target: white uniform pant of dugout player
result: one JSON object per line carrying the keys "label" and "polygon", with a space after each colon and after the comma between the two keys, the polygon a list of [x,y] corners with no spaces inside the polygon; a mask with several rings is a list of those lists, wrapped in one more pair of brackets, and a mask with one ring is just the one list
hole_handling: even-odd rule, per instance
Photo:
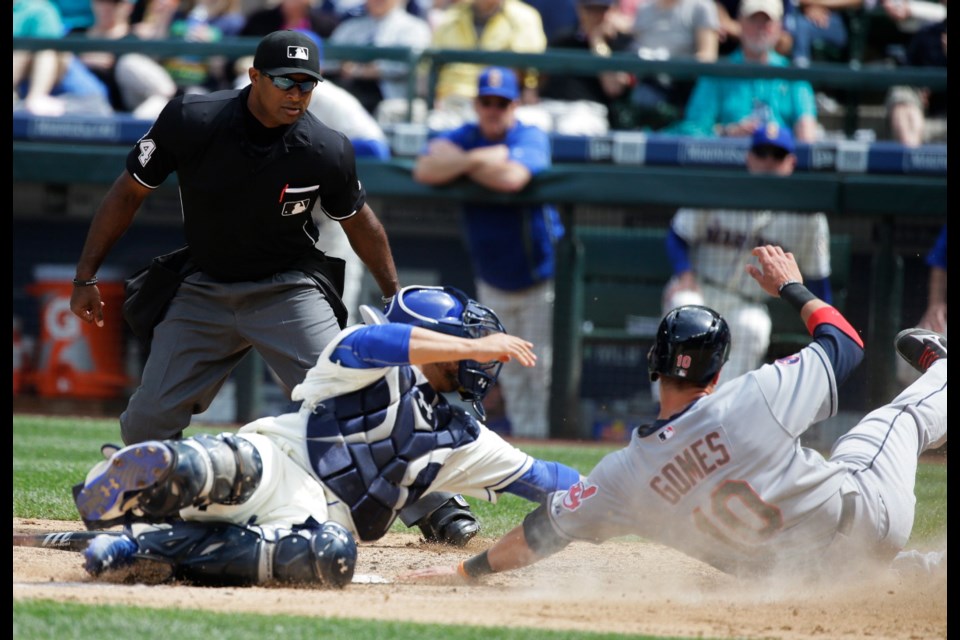
{"label": "white uniform pant of dugout player", "polygon": [[[266,529],[281,527],[286,528],[305,523],[310,516],[320,524],[331,519],[343,525],[357,538],[358,534],[348,507],[327,487],[310,472],[302,437],[298,438],[291,435],[302,428],[302,418],[297,414],[285,414],[278,417],[263,418],[241,428],[237,434],[255,446],[262,460],[263,470],[259,486],[245,502],[235,505],[212,504],[201,509],[191,507],[181,510],[180,515],[186,520],[228,522],[243,526],[252,523]],[[412,464],[401,484],[407,484],[419,470],[429,463],[443,462],[443,466],[428,491],[447,491],[496,503],[498,496],[496,492],[520,478],[533,465],[533,459],[489,430],[482,430],[476,441],[456,449],[436,449]]]}
{"label": "white uniform pant of dugout player", "polygon": [[515,362],[506,362],[502,368],[497,384],[504,399],[506,414],[510,422],[512,436],[535,438],[548,438],[550,434],[548,413],[552,366],[552,333],[555,292],[554,281],[550,279],[520,291],[503,291],[477,280],[476,284],[478,299],[482,304],[494,309],[508,332],[532,342],[537,356],[536,367],[525,367]]}

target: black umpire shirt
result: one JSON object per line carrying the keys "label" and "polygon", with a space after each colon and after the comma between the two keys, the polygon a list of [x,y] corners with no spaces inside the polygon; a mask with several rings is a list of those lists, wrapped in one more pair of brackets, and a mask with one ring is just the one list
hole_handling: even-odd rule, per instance
{"label": "black umpire shirt", "polygon": [[186,95],[172,99],[153,125],[127,156],[127,170],[139,183],[155,189],[174,171],[178,178],[186,239],[201,270],[219,280],[229,282],[260,279],[286,269],[313,248],[319,234],[310,214],[319,199],[323,212],[333,219],[343,219],[357,212],[365,203],[365,192],[357,177],[353,147],[345,135],[328,127],[307,111],[292,125],[266,129],[249,111],[247,103],[250,87],[240,90],[221,91],[203,95]]}

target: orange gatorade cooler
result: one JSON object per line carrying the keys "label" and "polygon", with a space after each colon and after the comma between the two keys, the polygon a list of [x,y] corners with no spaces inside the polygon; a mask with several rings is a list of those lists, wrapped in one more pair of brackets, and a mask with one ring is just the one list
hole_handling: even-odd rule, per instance
{"label": "orange gatorade cooler", "polygon": [[102,267],[98,275],[101,299],[104,304],[104,327],[99,327],[81,320],[70,311],[70,299],[73,289],[74,265],[37,265],[34,270],[35,282],[28,287],[28,292],[39,299],[40,331],[33,375],[34,388],[39,396],[108,399],[122,396],[128,383],[123,354],[124,339],[121,307],[124,295],[123,281],[119,271]]}

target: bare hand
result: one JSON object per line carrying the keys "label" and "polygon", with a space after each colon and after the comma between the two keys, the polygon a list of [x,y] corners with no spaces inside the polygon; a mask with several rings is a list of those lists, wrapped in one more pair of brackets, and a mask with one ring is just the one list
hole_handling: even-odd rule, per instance
{"label": "bare hand", "polygon": [[535,365],[537,358],[533,351],[533,344],[516,336],[503,333],[496,333],[471,341],[472,353],[470,358],[479,362],[487,362],[495,360],[506,362],[514,360],[527,367],[531,367]]}
{"label": "bare hand", "polygon": [[81,287],[74,287],[71,297],[70,304],[71,311],[82,320],[88,323],[95,323],[99,327],[104,327],[103,312],[104,303],[101,300],[99,290],[96,285]]}
{"label": "bare hand", "polygon": [[461,147],[449,140],[444,138],[435,138],[428,143],[428,154],[437,157],[458,157],[463,156],[466,152]]}
{"label": "bare hand", "polygon": [[753,248],[752,253],[759,260],[760,269],[750,263],[745,266],[746,270],[759,284],[764,291],[773,297],[779,297],[779,290],[782,285],[791,281],[802,283],[803,280],[798,266],[792,253],[786,252],[779,246],[766,245]]}
{"label": "bare hand", "polygon": [[508,146],[504,144],[499,144],[475,148],[467,152],[471,157],[479,162],[486,164],[499,164],[506,163],[510,158],[510,150]]}
{"label": "bare hand", "polygon": [[398,582],[413,583],[411,582],[445,585],[460,585],[471,582],[469,580],[460,575],[455,566],[436,566],[416,570],[396,577]]}
{"label": "bare hand", "polygon": [[[682,293],[694,294],[699,295],[702,302],[702,295],[699,285],[693,272],[688,270],[670,279],[665,287],[661,302],[664,310],[671,309],[679,305],[675,304],[678,295]],[[685,299],[692,299],[692,296],[684,296]]]}
{"label": "bare hand", "polygon": [[896,22],[900,22],[910,17],[910,11],[907,3],[900,0],[893,1],[891,0],[885,0],[882,4],[883,9],[892,20]]}
{"label": "bare hand", "polygon": [[942,334],[946,332],[947,326],[947,307],[945,303],[934,303],[929,305],[918,324],[918,327],[925,328]]}
{"label": "bare hand", "polygon": [[758,122],[752,115],[740,121],[721,127],[720,135],[730,137],[742,137],[751,136],[758,126]]}
{"label": "bare hand", "polygon": [[816,26],[822,29],[826,29],[829,24],[830,16],[830,10],[818,5],[807,5],[803,11],[805,16]]}

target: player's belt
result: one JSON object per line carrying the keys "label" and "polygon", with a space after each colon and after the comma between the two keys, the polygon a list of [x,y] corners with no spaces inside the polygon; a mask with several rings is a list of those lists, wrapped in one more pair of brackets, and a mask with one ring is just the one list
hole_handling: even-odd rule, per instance
{"label": "player's belt", "polygon": [[837,531],[841,534],[848,535],[852,528],[856,511],[856,499],[858,494],[854,493],[842,494],[842,500],[841,513],[837,527]]}

